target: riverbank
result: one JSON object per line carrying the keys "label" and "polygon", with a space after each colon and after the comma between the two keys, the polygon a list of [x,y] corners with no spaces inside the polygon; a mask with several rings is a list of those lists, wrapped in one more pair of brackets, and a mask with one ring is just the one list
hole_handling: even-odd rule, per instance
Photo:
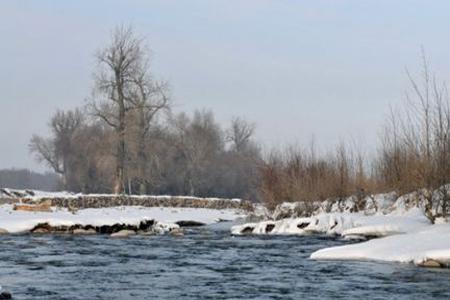
{"label": "riverbank", "polygon": [[251,203],[237,199],[201,198],[191,197],[153,196],[99,195],[70,194],[66,192],[54,193],[26,190],[28,191],[2,189],[0,197],[3,201],[0,207],[0,234],[43,233],[94,234],[110,234],[115,236],[139,234],[180,233],[180,228],[188,226],[200,226],[223,221],[230,221],[245,217],[252,208]]}
{"label": "riverbank", "polygon": [[322,249],[312,253],[310,258],[316,260],[369,260],[404,263],[412,263],[419,266],[432,267],[450,267],[450,225],[443,216],[443,202],[445,198],[441,191],[448,191],[448,186],[434,191],[420,190],[409,194],[398,196],[394,193],[371,195],[359,200],[355,196],[342,199],[332,199],[322,202],[310,202],[284,203],[278,206],[273,213],[261,222],[248,223],[231,227],[232,235],[303,235],[321,234],[338,237],[353,244],[336,247]]}

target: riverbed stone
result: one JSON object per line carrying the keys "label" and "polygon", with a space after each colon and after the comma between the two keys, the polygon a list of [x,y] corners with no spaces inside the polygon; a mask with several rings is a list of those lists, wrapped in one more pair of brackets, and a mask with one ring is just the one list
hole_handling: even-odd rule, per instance
{"label": "riverbed stone", "polygon": [[121,230],[117,232],[111,234],[110,237],[119,238],[128,237],[134,235],[136,235],[136,232],[132,230]]}
{"label": "riverbed stone", "polygon": [[0,300],[8,300],[12,299],[12,296],[10,292],[4,291],[2,292],[0,292]]}
{"label": "riverbed stone", "polygon": [[136,233],[139,235],[144,236],[152,236],[156,235],[156,232],[152,231],[154,230],[143,231],[145,230],[140,230]]}
{"label": "riverbed stone", "polygon": [[34,229],[32,232],[32,233],[41,234],[46,234],[50,233],[50,230],[46,228],[39,227],[39,228]]}
{"label": "riverbed stone", "polygon": [[170,235],[175,236],[183,236],[184,234],[183,230],[180,228],[176,228],[172,229],[169,233]]}
{"label": "riverbed stone", "polygon": [[180,220],[182,221],[177,221],[175,224],[179,225],[181,227],[197,227],[206,225],[206,224],[201,222],[189,220]]}
{"label": "riverbed stone", "polygon": [[76,235],[93,235],[97,233],[95,230],[96,229],[75,229],[74,231],[73,229],[73,234]]}
{"label": "riverbed stone", "polygon": [[422,267],[433,268],[438,268],[442,267],[441,263],[440,263],[437,261],[432,259],[428,259],[424,261],[418,264],[418,265]]}

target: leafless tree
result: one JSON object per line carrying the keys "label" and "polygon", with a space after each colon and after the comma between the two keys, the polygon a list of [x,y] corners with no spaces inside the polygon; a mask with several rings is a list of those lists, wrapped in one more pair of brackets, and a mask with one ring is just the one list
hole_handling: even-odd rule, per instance
{"label": "leafless tree", "polygon": [[113,188],[113,193],[122,193],[124,190],[125,180],[124,175],[126,156],[126,133],[127,127],[126,118],[131,106],[130,102],[134,99],[135,91],[134,83],[137,75],[142,74],[142,68],[146,66],[146,53],[143,45],[143,41],[137,37],[131,27],[122,27],[115,28],[109,45],[100,51],[97,56],[99,66],[96,76],[96,84],[94,94],[94,98],[90,106],[94,115],[102,120],[112,128],[116,134],[117,142],[115,156],[116,154],[116,166],[115,177]]}
{"label": "leafless tree", "polygon": [[142,68],[134,74],[133,81],[134,86],[129,101],[131,104],[132,115],[136,117],[135,121],[137,132],[136,139],[137,137],[137,164],[138,172],[139,190],[140,194],[146,194],[148,181],[147,182],[146,170],[149,170],[148,165],[149,158],[147,148],[147,142],[149,138],[149,133],[154,120],[157,115],[164,110],[168,111],[170,108],[170,104],[168,94],[168,86],[167,82],[160,82],[154,81],[149,73],[148,63],[143,63]]}
{"label": "leafless tree", "polygon": [[210,179],[205,175],[211,163],[223,149],[223,141],[221,128],[215,123],[213,114],[209,111],[196,111],[193,116],[192,120],[184,114],[179,115],[173,122],[175,124],[176,136],[175,142],[178,149],[185,159],[186,169],[186,174],[185,179],[189,194],[193,195],[197,193],[201,186],[204,186],[206,181]]}
{"label": "leafless tree", "polygon": [[249,123],[243,119],[238,117],[233,117],[231,124],[231,128],[227,130],[226,135],[227,133],[227,140],[232,143],[232,148],[239,152],[243,150],[249,143],[250,139],[253,135],[255,130],[255,125]]}
{"label": "leafless tree", "polygon": [[71,168],[71,164],[73,164],[74,144],[75,135],[82,125],[84,120],[83,113],[77,109],[72,111],[57,111],[51,120],[49,125],[51,129],[53,137],[49,138],[45,138],[35,135],[31,139],[29,147],[31,152],[35,154],[37,159],[48,164],[54,171],[62,176],[64,189],[67,189]]}

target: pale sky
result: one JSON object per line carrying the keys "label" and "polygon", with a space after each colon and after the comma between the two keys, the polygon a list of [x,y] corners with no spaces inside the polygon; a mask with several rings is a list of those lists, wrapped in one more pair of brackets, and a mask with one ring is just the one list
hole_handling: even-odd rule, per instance
{"label": "pale sky", "polygon": [[227,124],[232,116],[241,116],[257,124],[257,137],[266,147],[306,143],[313,135],[320,146],[330,147],[342,139],[351,138],[367,149],[373,149],[377,143],[381,125],[390,105],[401,102],[407,83],[405,66],[416,74],[420,66],[420,46],[424,46],[439,77],[450,78],[450,17],[450,1],[394,1],[390,0],[318,1],[257,0],[147,1],[129,0],[39,1],[1,0],[0,5],[0,168],[21,167],[43,170],[28,153],[27,146],[32,133],[46,135],[48,119],[57,108],[67,109],[83,105],[91,90],[95,51],[107,43],[111,30],[118,24],[132,24],[137,33],[145,37],[153,51],[152,65],[155,76],[170,81],[176,111],[191,111],[204,108],[213,110],[219,123]]}

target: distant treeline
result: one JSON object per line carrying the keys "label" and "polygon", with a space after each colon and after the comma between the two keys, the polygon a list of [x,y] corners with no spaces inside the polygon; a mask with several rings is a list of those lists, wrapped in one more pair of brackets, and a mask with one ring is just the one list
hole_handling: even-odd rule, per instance
{"label": "distant treeline", "polygon": [[253,140],[254,125],[235,117],[228,128],[223,128],[216,122],[212,113],[208,111],[197,111],[192,115],[172,113],[168,84],[157,80],[150,71],[147,48],[130,28],[120,27],[113,32],[110,44],[99,51],[96,57],[98,64],[94,79],[94,89],[87,105],[73,110],[56,112],[52,117],[49,124],[52,133],[50,137],[33,136],[30,143],[30,149],[37,159],[45,163],[55,172],[61,176],[62,184],[65,189],[78,192],[187,195],[248,198],[258,200],[258,167],[262,160],[259,148]]}
{"label": "distant treeline", "polygon": [[[124,172],[123,192],[135,194],[148,194],[187,195],[225,197],[257,198],[258,166],[262,161],[259,149],[252,140],[253,127],[240,119],[234,119],[229,129],[223,129],[215,122],[212,112],[196,111],[192,117],[182,114],[171,117],[165,122],[154,122],[146,135],[143,153],[139,147],[139,142],[132,129],[126,135],[126,156]],[[116,160],[115,146],[116,142],[115,132],[101,121],[93,119],[86,120],[84,115],[80,110],[55,113],[50,123],[53,134],[50,138],[32,137],[31,148],[38,158],[59,173],[65,189],[76,192],[95,193],[109,193],[114,192]]]}
{"label": "distant treeline", "polygon": [[93,91],[88,105],[74,110],[56,112],[50,122],[52,134],[48,139],[35,135],[30,144],[31,151],[61,176],[64,187],[70,191],[210,196],[247,198],[264,201],[270,208],[283,201],[312,201],[354,195],[362,197],[370,193],[397,190],[402,193],[422,188],[435,189],[450,181],[450,103],[446,86],[435,79],[423,55],[423,71],[418,81],[408,73],[411,85],[404,108],[393,112],[386,120],[386,124],[376,156],[369,158],[344,142],[326,153],[317,150],[313,145],[262,152],[254,138],[254,126],[241,118],[234,118],[227,127],[219,126],[211,111],[197,111],[191,115],[172,113],[169,86],[166,82],[158,81],[150,71],[147,48],[131,29],[120,27],[115,30],[109,44],[98,52]]}
{"label": "distant treeline", "polygon": [[46,173],[42,174],[25,169],[2,169],[0,172],[0,188],[25,189],[33,189],[49,191],[56,191],[61,189],[61,183],[60,179],[58,175],[53,173]]}

